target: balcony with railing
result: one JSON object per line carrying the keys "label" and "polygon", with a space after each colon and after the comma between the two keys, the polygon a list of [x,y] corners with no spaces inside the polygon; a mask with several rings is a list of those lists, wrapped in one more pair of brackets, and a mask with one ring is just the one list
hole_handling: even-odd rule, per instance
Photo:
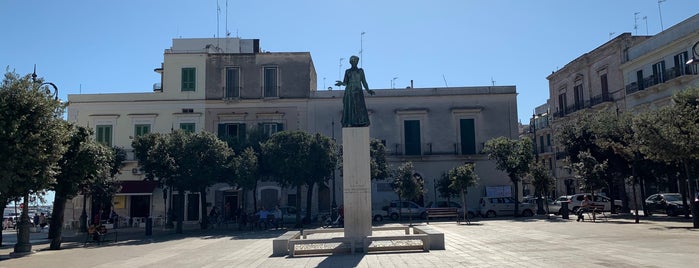
{"label": "balcony with railing", "polygon": [[638,81],[629,83],[625,86],[626,94],[631,94],[648,88],[660,84],[665,83],[673,79],[684,76],[691,75],[697,75],[696,70],[693,69],[692,66],[686,66],[682,69],[673,67],[674,68],[667,69],[662,72],[662,76],[651,75],[644,78],[640,84]]}
{"label": "balcony with railing", "polygon": [[389,154],[395,156],[418,156],[441,155],[473,155],[480,154],[483,149],[484,143],[475,144],[475,148],[474,152],[470,153],[468,152],[464,153],[463,151],[467,149],[462,148],[461,143],[453,143],[451,148],[447,149],[446,144],[439,144],[442,146],[438,146],[438,144],[432,143],[421,143],[418,150],[417,145],[413,144],[407,144],[395,143],[389,150]]}

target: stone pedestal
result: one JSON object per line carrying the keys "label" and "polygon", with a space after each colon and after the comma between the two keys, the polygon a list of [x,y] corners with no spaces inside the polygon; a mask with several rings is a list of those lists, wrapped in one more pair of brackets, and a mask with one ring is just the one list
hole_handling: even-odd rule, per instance
{"label": "stone pedestal", "polygon": [[372,235],[371,194],[370,167],[370,148],[369,127],[342,128],[343,152],[343,193],[344,215],[344,232],[345,238],[351,238],[355,241],[361,243],[365,237]]}

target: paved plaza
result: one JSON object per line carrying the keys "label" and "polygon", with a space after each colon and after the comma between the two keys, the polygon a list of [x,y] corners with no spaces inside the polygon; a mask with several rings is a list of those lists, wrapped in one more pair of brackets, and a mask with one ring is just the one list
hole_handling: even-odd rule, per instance
{"label": "paved plaza", "polygon": [[[680,218],[670,218],[659,216],[641,220],[641,224],[635,224],[631,217],[615,215],[604,221],[582,223],[557,217],[536,216],[531,218],[478,219],[470,225],[458,225],[452,222],[430,223],[432,227],[445,233],[446,250],[433,250],[429,252],[380,252],[295,257],[272,257],[272,240],[287,230],[243,231],[222,228],[203,231],[188,228],[183,235],[173,234],[171,230],[156,228],[152,237],[146,237],[141,229],[120,229],[120,242],[98,245],[66,242],[62,251],[50,251],[44,238],[47,234],[32,234],[35,254],[17,258],[9,258],[14,240],[10,241],[15,234],[4,232],[3,246],[0,250],[0,267],[242,267],[484,267],[699,267],[699,230],[690,229],[691,221]],[[66,238],[70,241],[84,240],[84,235]]]}

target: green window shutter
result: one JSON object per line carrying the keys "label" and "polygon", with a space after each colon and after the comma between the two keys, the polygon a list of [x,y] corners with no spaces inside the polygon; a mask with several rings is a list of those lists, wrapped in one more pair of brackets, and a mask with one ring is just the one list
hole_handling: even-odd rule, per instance
{"label": "green window shutter", "polygon": [[404,120],[405,148],[405,155],[421,155],[420,130],[420,120]]}
{"label": "green window shutter", "polygon": [[96,141],[107,146],[111,147],[112,145],[112,126],[110,125],[97,125],[96,128]]}
{"label": "green window shutter", "polygon": [[460,132],[461,136],[460,138],[462,154],[476,154],[475,137],[475,125],[473,119],[460,119]]}
{"label": "green window shutter", "polygon": [[182,76],[181,91],[195,91],[196,69],[194,68],[182,68]]}
{"label": "green window shutter", "polygon": [[284,130],[283,125],[283,123],[277,123],[277,132],[283,131]]}
{"label": "green window shutter", "polygon": [[150,133],[150,125],[148,124],[139,124],[135,125],[134,135],[137,136],[138,136]]}
{"label": "green window shutter", "polygon": [[193,133],[196,131],[195,124],[196,123],[180,123],[180,129],[186,132]]}
{"label": "green window shutter", "polygon": [[217,134],[219,139],[224,140],[225,140],[228,135],[227,136],[226,129],[226,124],[218,124],[218,132]]}

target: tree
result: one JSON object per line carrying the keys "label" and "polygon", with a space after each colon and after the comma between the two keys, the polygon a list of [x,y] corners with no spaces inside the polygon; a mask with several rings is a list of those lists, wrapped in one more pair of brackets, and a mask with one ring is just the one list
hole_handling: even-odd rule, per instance
{"label": "tree", "polygon": [[[406,162],[393,171],[393,180],[392,187],[398,196],[399,198],[399,206],[402,206],[402,200],[408,200],[413,201],[424,193],[424,182],[420,176],[416,176],[412,162]],[[399,217],[402,217],[402,209],[399,209]],[[412,221],[412,214],[410,217],[410,221]]]}
{"label": "tree", "polygon": [[[262,147],[263,155],[266,162],[265,166],[274,168],[269,169],[272,179],[283,186],[292,186],[296,188],[297,206],[297,211],[300,211],[299,207],[301,191],[301,187],[306,185],[311,193],[307,193],[307,216],[310,216],[311,207],[310,202],[312,195],[313,186],[317,183],[324,183],[329,179],[336,164],[337,160],[334,147],[334,142],[330,139],[319,134],[312,135],[299,131],[283,131],[274,134]],[[302,226],[300,214],[297,214],[297,226]]]}
{"label": "tree", "polygon": [[[538,202],[539,210],[543,210],[543,201],[542,196],[547,196],[549,192],[550,192],[554,185],[554,179],[549,172],[540,162],[534,162],[530,164],[529,176],[532,184],[535,188],[535,196],[537,196]],[[546,202],[547,206],[546,211],[548,211],[548,202]]]}
{"label": "tree", "polygon": [[30,252],[29,231],[28,199],[31,194],[40,194],[52,184],[58,168],[58,162],[65,150],[64,142],[67,138],[66,127],[62,116],[65,105],[57,100],[47,87],[43,86],[43,79],[38,79],[34,81],[30,75],[20,76],[13,72],[6,72],[0,88],[0,142],[0,197],[5,200],[24,198],[24,203],[20,220],[18,225],[17,242],[14,248],[14,252],[19,253]]}
{"label": "tree", "polygon": [[[252,147],[246,147],[244,151],[231,162],[229,174],[236,174],[233,176],[228,175],[228,179],[226,182],[230,185],[236,185],[245,192],[252,190],[254,194],[258,182],[259,174],[259,162],[257,154]],[[256,196],[253,194],[253,207],[256,207]],[[242,204],[246,203],[245,196],[244,194],[243,197]],[[244,210],[244,205],[242,207]]]}
{"label": "tree", "polygon": [[380,140],[372,138],[370,142],[370,156],[371,180],[384,180],[390,177],[390,170],[386,158],[387,153],[386,149],[384,145]]}
{"label": "tree", "polygon": [[[675,93],[672,98],[673,105],[664,107],[641,116],[636,120],[634,125],[641,151],[652,159],[679,163],[684,168],[685,180],[680,184],[683,195],[683,203],[687,209],[686,199],[696,193],[695,184],[691,176],[691,166],[694,161],[699,160],[699,142],[696,138],[699,133],[699,86]],[[693,213],[693,228],[699,228],[699,213]],[[692,202],[693,211],[697,210],[697,202]],[[684,217],[689,218],[688,209]],[[687,184],[689,184],[689,194],[687,194]]]}
{"label": "tree", "polygon": [[443,172],[439,179],[436,181],[437,187],[437,191],[442,197],[447,198],[447,202],[450,202],[452,197],[454,197],[460,194],[461,193],[457,190],[450,187],[451,183],[450,177],[448,172]]}
{"label": "tree", "polygon": [[[183,195],[186,190],[200,193],[201,213],[206,216],[206,188],[217,182],[223,182],[228,167],[233,154],[232,150],[222,141],[209,132],[188,133],[180,130],[167,134],[152,133],[136,137],[132,143],[135,155],[149,180],[158,180],[161,185],[165,185]],[[182,233],[182,213],[184,198],[179,198],[178,210],[170,215],[177,220],[176,233]],[[208,225],[208,219],[204,216],[201,222],[201,228],[205,229]]]}
{"label": "tree", "polygon": [[115,159],[113,151],[91,138],[93,132],[89,129],[81,126],[69,125],[69,131],[70,135],[69,139],[66,143],[67,150],[59,161],[60,172],[56,176],[56,181],[51,187],[55,192],[51,222],[49,226],[49,238],[52,239],[50,248],[54,250],[60,249],[62,237],[62,229],[64,218],[65,207],[67,200],[74,198],[85,185],[90,185],[103,178],[110,177],[110,170]]}
{"label": "tree", "polygon": [[468,219],[468,207],[466,201],[466,196],[469,187],[472,187],[476,185],[479,179],[479,178],[475,171],[475,163],[466,163],[462,165],[454,168],[449,171],[448,175],[450,182],[449,188],[459,192],[460,194],[462,205],[463,214],[464,219]]}
{"label": "tree", "polygon": [[187,157],[179,159],[179,168],[178,172],[181,176],[183,188],[187,190],[199,192],[202,215],[204,215],[201,221],[201,229],[207,229],[209,221],[207,215],[206,189],[215,183],[225,181],[228,162],[234,154],[232,150],[225,143],[209,132],[185,133],[175,132],[190,136],[184,146],[184,150],[189,153]]}
{"label": "tree", "polygon": [[311,137],[310,136],[309,153],[306,163],[305,162],[308,173],[306,177],[307,192],[306,207],[306,218],[311,219],[312,198],[313,188],[315,184],[325,184],[332,177],[333,171],[337,165],[338,159],[335,142],[329,137],[317,133]]}
{"label": "tree", "polygon": [[506,172],[510,180],[514,184],[515,204],[515,215],[519,216],[519,183],[522,177],[526,175],[529,170],[529,164],[533,158],[533,152],[532,141],[528,138],[516,140],[503,137],[499,137],[487,141],[484,148],[484,152],[488,154],[489,158],[495,160],[497,169]]}
{"label": "tree", "polygon": [[593,157],[598,164],[606,162],[605,169],[600,171],[601,180],[604,180],[604,188],[609,192],[613,211],[616,207],[613,203],[613,199],[622,199],[628,209],[624,184],[624,180],[632,175],[633,151],[629,120],[610,111],[581,113],[576,119],[563,125],[558,132],[557,137],[564,147],[564,151],[567,155],[567,160],[571,166],[582,161],[578,156],[583,152],[587,152],[586,156]]}

